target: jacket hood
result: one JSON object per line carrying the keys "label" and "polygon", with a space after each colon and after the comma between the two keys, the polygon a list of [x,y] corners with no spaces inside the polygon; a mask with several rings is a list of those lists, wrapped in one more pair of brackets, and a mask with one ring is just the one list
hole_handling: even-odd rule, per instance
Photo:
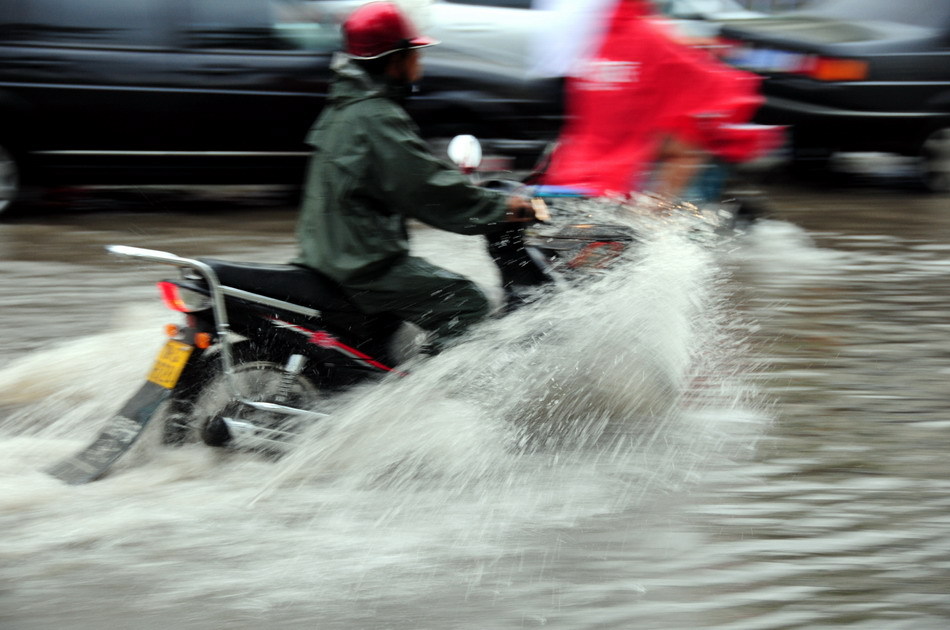
{"label": "jacket hood", "polygon": [[347,55],[336,54],[331,63],[331,68],[336,74],[336,78],[330,90],[329,102],[336,105],[342,105],[372,98],[383,97],[395,100],[400,100],[400,95],[405,91],[398,86],[372,76],[366,72]]}

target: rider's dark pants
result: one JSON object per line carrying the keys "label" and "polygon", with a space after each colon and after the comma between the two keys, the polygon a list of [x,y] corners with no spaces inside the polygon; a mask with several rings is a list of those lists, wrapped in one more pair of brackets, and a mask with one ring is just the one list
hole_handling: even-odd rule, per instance
{"label": "rider's dark pants", "polygon": [[432,343],[438,347],[463,333],[471,326],[486,317],[490,310],[489,301],[475,283],[462,276],[449,271],[416,257],[408,257],[387,270],[383,275],[370,281],[348,285],[345,289],[350,298],[359,308],[368,313],[389,312],[404,320],[408,321],[433,334]]}
{"label": "rider's dark pants", "polygon": [[[350,283],[344,288],[353,302],[362,310],[368,313],[388,312],[433,334],[431,343],[436,351],[453,338],[461,335],[470,327],[487,316],[490,311],[489,301],[476,284],[462,276],[439,267],[423,259],[410,256],[395,264],[379,277],[360,283]],[[508,312],[525,301],[520,291],[547,283],[551,280],[546,271],[533,261],[525,249],[522,226],[506,226],[486,235],[489,253],[498,267],[505,295],[504,309]]]}

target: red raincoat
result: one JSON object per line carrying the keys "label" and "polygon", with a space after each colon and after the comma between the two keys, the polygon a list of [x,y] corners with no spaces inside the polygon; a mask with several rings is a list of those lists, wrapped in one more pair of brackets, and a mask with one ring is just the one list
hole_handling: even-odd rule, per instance
{"label": "red raincoat", "polygon": [[705,52],[696,50],[676,40],[666,25],[651,16],[645,3],[635,0],[621,0],[612,14],[600,46],[582,74],[568,78],[566,86],[567,120],[544,180],[547,184],[583,187],[601,193],[625,194],[638,188],[665,138],[673,135],[731,161],[746,161],[775,146],[781,138],[777,128],[741,125],[750,119],[763,100],[758,94],[759,77],[722,65]]}

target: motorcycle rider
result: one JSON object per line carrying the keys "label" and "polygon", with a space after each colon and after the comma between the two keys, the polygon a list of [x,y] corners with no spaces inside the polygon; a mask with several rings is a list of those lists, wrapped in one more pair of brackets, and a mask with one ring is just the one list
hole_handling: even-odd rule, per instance
{"label": "motorcycle rider", "polygon": [[371,2],[355,10],[344,22],[345,54],[337,54],[332,65],[336,74],[327,105],[306,137],[313,148],[297,230],[301,254],[297,262],[330,276],[359,308],[368,313],[389,312],[430,332],[435,349],[489,314],[489,301],[471,280],[409,254],[407,219],[412,218],[438,228],[462,234],[484,234],[504,227],[505,222],[527,222],[535,216],[529,199],[475,187],[458,170],[435,158],[428,150],[401,103],[422,73],[419,50],[438,42],[419,33],[401,11],[392,2]]}

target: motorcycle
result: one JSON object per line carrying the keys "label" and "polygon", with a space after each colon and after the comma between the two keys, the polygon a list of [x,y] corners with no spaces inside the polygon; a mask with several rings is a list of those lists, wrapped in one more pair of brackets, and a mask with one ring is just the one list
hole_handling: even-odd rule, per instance
{"label": "motorcycle", "polygon": [[[167,326],[168,337],[143,384],[86,448],[50,467],[46,472],[70,484],[88,483],[102,477],[153,421],[159,422],[163,443],[175,445],[199,440],[207,445],[279,455],[307,425],[329,416],[335,395],[361,383],[404,374],[398,345],[406,324],[390,314],[364,314],[350,302],[340,287],[323,274],[303,266],[243,263],[207,258],[184,258],[168,252],[113,244],[106,249],[118,257],[173,266],[179,270],[178,277],[157,283],[164,305],[183,316],[184,322]],[[503,314],[539,297],[545,288],[576,279],[582,272],[602,269],[638,239],[636,233],[626,225],[575,222],[528,235],[520,224],[488,235],[488,250],[499,270],[505,295]],[[584,191],[538,187],[522,191],[542,200],[584,199]],[[493,182],[485,185],[516,190],[521,182]]]}
{"label": "motorcycle", "polygon": [[[106,250],[119,257],[177,267],[178,277],[157,282],[163,304],[184,317],[184,322],[166,326],[167,339],[140,389],[125,403],[87,447],[46,469],[49,474],[73,485],[99,480],[152,423],[159,423],[163,444],[178,444],[199,441],[211,446],[280,455],[308,425],[329,417],[338,394],[362,383],[407,375],[402,365],[424,348],[418,343],[406,342],[408,325],[391,314],[365,314],[352,304],[340,287],[321,273],[303,266],[246,263],[207,258],[184,258],[169,252],[112,244]],[[733,230],[743,218],[733,209],[724,208],[712,213],[690,205],[654,199],[627,201],[590,198],[584,190],[531,184],[521,181],[487,180],[480,185],[534,198],[538,222],[529,227],[514,223],[486,236],[488,251],[499,272],[504,298],[498,313],[502,316],[544,296],[544,292],[603,271],[643,238],[634,221],[613,221],[617,209],[646,208],[641,214],[654,220],[675,216],[691,218],[687,229],[703,236]],[[482,159],[479,143],[471,136],[454,139],[448,155],[464,172],[472,172]]]}

